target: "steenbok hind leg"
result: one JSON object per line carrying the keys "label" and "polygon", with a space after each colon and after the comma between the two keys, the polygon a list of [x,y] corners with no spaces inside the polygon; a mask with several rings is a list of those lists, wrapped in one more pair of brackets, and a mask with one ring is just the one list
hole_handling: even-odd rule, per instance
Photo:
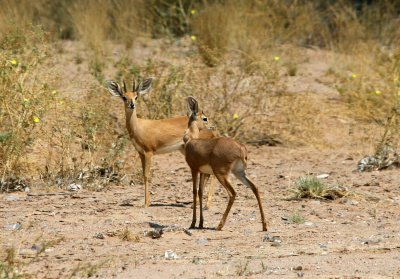
{"label": "steenbok hind leg", "polygon": [[243,170],[241,170],[234,173],[237,178],[245,185],[249,187],[253,192],[255,195],[258,202],[260,213],[261,214],[262,228],[263,231],[267,231],[267,225],[264,212],[263,209],[261,200],[258,188],[257,187],[246,175],[245,171]]}

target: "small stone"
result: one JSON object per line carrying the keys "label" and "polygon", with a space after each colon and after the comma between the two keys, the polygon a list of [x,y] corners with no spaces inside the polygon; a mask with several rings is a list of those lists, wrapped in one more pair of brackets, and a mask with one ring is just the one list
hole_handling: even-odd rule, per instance
{"label": "small stone", "polygon": [[320,179],[324,179],[329,177],[330,175],[326,173],[322,173],[324,174],[317,175],[316,178]]}
{"label": "small stone", "polygon": [[42,247],[42,246],[35,244],[33,244],[31,248],[32,250],[37,251],[41,251]]}
{"label": "small stone", "polygon": [[10,224],[5,227],[9,229],[12,230],[19,230],[23,227],[22,226],[20,223],[16,223],[14,224]]}
{"label": "small stone", "polygon": [[167,250],[166,252],[165,250],[165,259],[170,260],[178,259],[179,258],[175,252],[171,250]]}
{"label": "small stone", "polygon": [[164,232],[161,228],[157,228],[159,229],[155,229],[151,231],[148,231],[146,234],[146,236],[151,237],[153,239],[157,239],[161,238]]}
{"label": "small stone", "polygon": [[198,245],[204,245],[208,243],[208,240],[203,238],[199,238],[201,239],[197,239],[196,242]]}
{"label": "small stone", "polygon": [[303,225],[308,226],[312,226],[315,224],[313,222],[307,221],[303,223],[305,224]]}
{"label": "small stone", "polygon": [[327,249],[327,245],[322,243],[319,243],[319,247],[322,249]]}
{"label": "small stone", "polygon": [[277,243],[281,243],[282,241],[280,237],[281,236],[271,236],[270,234],[266,234],[263,239],[263,242],[270,242]]}
{"label": "small stone", "polygon": [[297,275],[299,277],[303,277],[304,276],[304,272],[298,272]]}
{"label": "small stone", "polygon": [[201,259],[199,257],[195,256],[192,261],[192,263],[196,264],[197,265],[202,263]]}
{"label": "small stone", "polygon": [[67,186],[67,190],[72,192],[74,191],[78,191],[82,189],[81,185],[79,184],[73,183]]}
{"label": "small stone", "polygon": [[293,270],[297,271],[301,271],[303,269],[302,266],[296,266],[298,267],[294,267]]}
{"label": "small stone", "polygon": [[133,204],[134,200],[132,199],[126,199],[125,201],[124,199],[120,205],[121,206],[134,206],[134,202]]}
{"label": "small stone", "polygon": [[98,233],[95,234],[94,238],[101,239],[105,239],[105,237],[103,233],[98,232]]}
{"label": "small stone", "polygon": [[5,200],[8,201],[17,201],[18,199],[18,197],[14,195],[7,195],[6,197],[5,195]]}

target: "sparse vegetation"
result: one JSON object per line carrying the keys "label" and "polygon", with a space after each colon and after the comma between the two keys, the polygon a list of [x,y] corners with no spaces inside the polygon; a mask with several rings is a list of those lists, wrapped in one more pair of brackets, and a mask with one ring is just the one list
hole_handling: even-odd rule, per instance
{"label": "sparse vegetation", "polygon": [[103,267],[105,265],[111,261],[107,259],[107,260],[100,261],[95,263],[88,262],[79,264],[73,270],[69,278],[76,278],[74,277],[83,278],[89,278],[94,276],[98,273],[99,269]]}
{"label": "sparse vegetation", "polygon": [[300,198],[323,199],[334,200],[340,198],[345,197],[351,194],[345,187],[339,186],[328,186],[324,184],[321,180],[313,176],[308,175],[299,178],[295,183],[296,184],[296,188],[292,190],[294,194],[294,198],[298,199]]}
{"label": "sparse vegetation", "polygon": [[297,212],[295,213],[294,213],[288,217],[288,221],[294,224],[303,224],[305,221],[304,217],[299,213]]}
{"label": "sparse vegetation", "polygon": [[123,241],[136,242],[140,242],[140,238],[139,235],[133,235],[131,231],[130,231],[128,227],[125,228],[125,229],[120,232],[120,237]]}
{"label": "sparse vegetation", "polygon": [[[140,163],[129,141],[125,127],[122,105],[110,97],[104,88],[105,79],[125,80],[129,88],[133,78],[142,79],[151,76],[155,78],[153,92],[139,99],[138,116],[151,119],[165,118],[186,113],[185,97],[192,95],[196,97],[219,134],[235,138],[242,142],[261,144],[305,145],[321,148],[344,144],[359,147],[370,146],[376,164],[369,169],[378,170],[400,165],[399,150],[400,62],[399,1],[373,1],[339,0],[335,1],[215,0],[204,1],[184,0],[90,0],[84,1],[64,0],[0,0],[0,192],[31,190],[36,187],[53,191],[64,189],[72,183],[80,183],[85,190],[103,191],[133,173],[128,180],[135,184],[142,183],[140,168],[132,168]],[[42,240],[31,258],[19,257],[17,248],[3,247],[0,260],[0,278],[25,278],[24,266],[39,259],[48,247],[57,246],[59,240]],[[295,182],[293,198],[333,200],[355,194],[342,186],[332,186],[312,176],[302,176]],[[94,277],[106,262],[85,262],[72,269],[72,277]],[[250,276],[254,273],[247,260],[234,267],[233,276]],[[349,127],[349,136],[338,144],[328,136],[344,126]],[[118,235],[122,241],[146,242],[126,227]],[[330,65],[322,70],[317,62],[312,68],[304,69],[309,59],[321,60]],[[366,212],[377,220],[386,212],[378,206]],[[296,212],[288,217],[290,222],[297,224],[304,222],[304,217]],[[314,87],[303,86],[303,80],[313,80]],[[260,274],[268,271],[262,263]],[[347,160],[357,160],[352,153]],[[365,194],[367,201],[377,201]],[[316,77],[313,71],[325,73]],[[323,57],[312,57],[316,52]]]}
{"label": "sparse vegetation", "polygon": [[[208,1],[200,3],[192,1],[145,1],[137,0],[109,1],[91,0],[84,3],[56,1],[23,1],[17,5],[15,1],[3,0],[0,24],[1,103],[0,120],[3,124],[0,130],[1,180],[0,185],[22,179],[21,174],[40,175],[45,180],[57,180],[60,187],[99,167],[119,172],[123,166],[123,161],[118,159],[126,141],[115,141],[118,128],[104,133],[110,123],[109,108],[103,106],[109,99],[102,90],[104,79],[125,79],[129,85],[133,78],[155,77],[154,93],[143,98],[139,114],[150,119],[170,117],[184,113],[184,98],[188,95],[196,95],[220,134],[251,142],[280,142],[286,144],[309,144],[323,146],[325,139],[319,125],[318,110],[322,110],[313,92],[291,93],[286,87],[284,76],[301,76],[301,46],[314,46],[337,51],[336,61],[325,74],[332,80],[329,85],[337,89],[349,110],[341,112],[357,121],[373,121],[382,128],[386,120],[398,106],[400,88],[399,75],[400,71],[397,24],[397,4],[387,1],[358,6],[348,1],[321,2],[277,1]],[[84,87],[85,103],[70,100],[71,93],[59,89],[60,73],[50,70],[56,59],[55,53],[65,55],[62,43],[52,44],[60,38],[83,42],[86,54],[78,53],[73,57],[77,67],[85,67],[93,76],[93,85]],[[161,62],[151,55],[137,62],[129,50],[138,42],[144,43],[151,34],[166,41],[162,49],[188,39],[188,52],[184,53],[187,63]],[[389,141],[386,130],[376,152],[383,150],[382,145],[393,147],[395,139]],[[111,51],[120,42],[126,47],[115,61],[112,57]],[[47,154],[37,161],[35,155],[46,149]]]}
{"label": "sparse vegetation", "polygon": [[18,270],[17,264],[16,261],[16,251],[14,247],[10,247],[12,248],[6,248],[5,251],[5,258],[0,260],[0,278],[3,279],[16,279],[23,278],[23,276]]}

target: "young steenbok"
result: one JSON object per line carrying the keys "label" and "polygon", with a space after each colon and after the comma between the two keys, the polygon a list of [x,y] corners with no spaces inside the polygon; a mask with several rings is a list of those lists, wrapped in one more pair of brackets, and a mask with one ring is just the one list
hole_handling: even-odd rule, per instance
{"label": "young steenbok", "polygon": [[[199,228],[203,228],[203,219],[202,198],[204,186],[204,176],[213,174],[228,192],[229,198],[228,205],[216,230],[221,230],[226,222],[227,217],[235,199],[236,193],[229,180],[229,174],[232,173],[245,185],[251,188],[257,199],[261,217],[263,231],[267,231],[267,225],[258,189],[254,183],[246,176],[247,152],[246,147],[233,139],[225,137],[201,138],[199,128],[197,121],[198,115],[198,102],[192,97],[187,98],[189,115],[188,128],[184,135],[185,149],[185,157],[187,162],[191,169],[193,182],[193,213],[192,222],[190,228],[194,228],[196,223],[196,204],[197,194],[199,195],[200,207],[200,219]],[[197,192],[197,180],[200,172],[200,181],[198,193]]]}
{"label": "young steenbok", "polygon": [[[130,139],[138,153],[141,160],[143,172],[145,191],[145,207],[150,206],[149,181],[151,162],[153,155],[173,152],[178,150],[184,153],[184,149],[182,137],[187,128],[188,116],[180,116],[172,118],[156,120],[142,119],[137,117],[136,109],[138,97],[147,93],[151,87],[153,80],[152,78],[148,78],[139,83],[133,80],[133,87],[131,91],[127,89],[124,81],[123,88],[115,81],[108,81],[107,86],[109,93],[114,96],[120,97],[124,102],[126,121],[126,125]],[[199,122],[202,137],[214,137],[213,133],[207,129],[203,129],[203,122]],[[207,205],[210,206],[214,183],[212,179],[208,198]],[[205,117],[202,121],[206,122],[208,121]]]}

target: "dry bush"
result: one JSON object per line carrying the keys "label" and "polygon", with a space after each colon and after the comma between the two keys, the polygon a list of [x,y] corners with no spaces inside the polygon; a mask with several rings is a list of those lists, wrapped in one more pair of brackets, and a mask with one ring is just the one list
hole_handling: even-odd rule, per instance
{"label": "dry bush", "polygon": [[95,0],[87,1],[73,2],[68,11],[71,15],[74,26],[79,39],[82,41],[94,52],[95,56],[104,55],[106,48],[105,44],[110,26],[110,22],[107,13],[109,7],[105,1]]}
{"label": "dry bush", "polygon": [[[12,26],[16,26],[19,28],[23,28],[32,23],[34,18],[35,12],[35,3],[40,1],[35,1],[23,0],[19,1],[7,0],[1,0],[0,3],[1,7],[0,14],[0,28],[1,32],[7,33],[10,29],[15,28]],[[44,2],[43,0],[39,2]]]}
{"label": "dry bush", "polygon": [[[98,94],[103,91],[103,88],[97,87],[89,90],[85,97],[85,102],[79,102],[68,100],[63,100],[56,110],[52,111],[54,121],[49,126],[49,136],[44,143],[46,146],[43,156],[45,169],[41,168],[41,177],[45,180],[50,181],[56,181],[59,187],[63,187],[73,182],[83,184],[88,188],[99,190],[109,186],[109,183],[117,182],[121,179],[124,162],[119,159],[122,154],[128,141],[126,137],[121,136],[121,129],[115,119],[110,117],[110,110],[103,105],[109,101],[109,96],[105,94]],[[86,106],[88,102],[91,106]]]}
{"label": "dry bush", "polygon": [[194,4],[199,1],[191,0],[152,0],[150,1],[146,1],[145,7],[149,15],[149,19],[146,23],[149,31],[155,36],[162,36],[164,35],[180,37],[186,34],[190,31],[190,25],[191,15],[193,11]]}
{"label": "dry bush", "polygon": [[108,32],[112,34],[110,39],[114,39],[119,42],[123,42],[126,48],[131,48],[137,38],[141,36],[145,36],[148,29],[149,21],[148,16],[150,13],[146,4],[149,1],[139,0],[126,0],[122,1],[111,1],[108,12],[111,22],[111,28]]}
{"label": "dry bush", "polygon": [[233,25],[232,15],[235,11],[232,5],[216,2],[212,4],[206,4],[199,15],[195,17],[192,24],[194,33],[197,37],[195,36],[199,52],[207,66],[214,66],[220,63],[228,49],[230,42]]}
{"label": "dry bush", "polygon": [[43,122],[48,110],[52,107],[54,98],[53,79],[48,73],[38,71],[50,54],[43,31],[39,28],[21,29],[14,25],[10,26],[9,33],[4,34],[0,40],[0,66],[0,121],[2,124],[0,128],[0,166],[1,176],[0,185],[9,177],[22,174],[28,168],[23,158],[26,153],[30,150],[32,145],[37,141],[42,130]]}
{"label": "dry bush", "polygon": [[[2,124],[0,128],[0,180],[0,190],[14,189],[8,182],[21,180],[16,178],[21,176],[27,178],[38,175],[47,183],[64,187],[67,183],[76,182],[90,184],[97,181],[100,188],[112,182],[119,180],[122,163],[117,159],[123,150],[127,140],[121,136],[120,128],[114,119],[109,117],[109,109],[103,105],[109,101],[109,96],[104,93],[99,95],[104,89],[100,87],[90,88],[85,96],[85,102],[63,98],[55,89],[58,74],[51,68],[53,57],[53,51],[42,30],[37,27],[22,29],[14,25],[14,29],[0,38],[0,66],[0,120]],[[3,189],[3,185],[8,185],[7,189]]]}

